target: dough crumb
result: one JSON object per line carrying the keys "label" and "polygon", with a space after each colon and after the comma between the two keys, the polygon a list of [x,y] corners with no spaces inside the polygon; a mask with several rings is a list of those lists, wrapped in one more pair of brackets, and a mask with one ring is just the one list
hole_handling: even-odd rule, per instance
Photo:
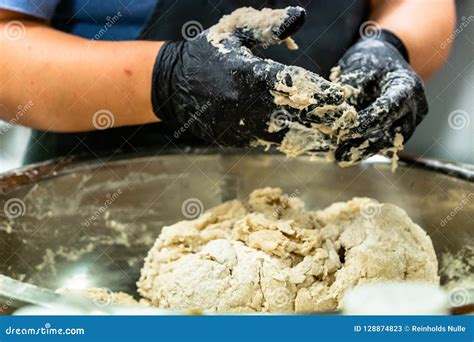
{"label": "dough crumb", "polygon": [[368,282],[391,280],[411,280],[439,284],[438,264],[431,240],[424,231],[410,219],[404,210],[392,204],[382,204],[367,198],[355,198],[347,202],[336,203],[322,210],[312,211],[305,210],[304,202],[294,194],[287,196],[278,188],[255,189],[245,201],[234,200],[211,209],[195,220],[182,221],[165,227],[146,257],[138,284],[138,292],[153,306],[164,309],[183,310],[210,310],[220,312],[297,312],[339,309],[343,294],[349,289]]}
{"label": "dough crumb", "polygon": [[444,283],[443,287],[449,291],[462,290],[467,290],[474,290],[474,242],[471,238],[457,253],[452,253],[445,251],[440,258],[440,273]]}

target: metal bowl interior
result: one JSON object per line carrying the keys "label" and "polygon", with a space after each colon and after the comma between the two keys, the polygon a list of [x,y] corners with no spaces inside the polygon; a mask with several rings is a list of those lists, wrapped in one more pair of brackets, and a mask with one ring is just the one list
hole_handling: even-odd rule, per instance
{"label": "metal bowl interior", "polygon": [[[401,163],[397,171],[392,173],[388,161],[370,162],[344,169],[320,159],[289,158],[279,155],[231,151],[224,153],[198,151],[194,153],[119,158],[114,160],[73,163],[53,173],[42,168],[31,168],[20,174],[36,175],[31,181],[23,179],[22,184],[6,188],[0,195],[1,209],[10,199],[20,199],[24,206],[20,215],[0,215],[0,273],[47,288],[94,286],[136,294],[136,284],[144,258],[163,226],[183,219],[182,203],[189,198],[198,198],[206,209],[233,198],[245,198],[255,188],[270,186],[280,187],[289,194],[296,191],[310,209],[323,208],[336,201],[345,201],[355,197],[371,197],[383,202],[394,203],[405,209],[414,221],[426,230],[432,239],[437,253],[449,252],[454,253],[474,240],[474,183],[418,166]],[[0,177],[2,184],[13,183],[20,177],[17,173]]]}

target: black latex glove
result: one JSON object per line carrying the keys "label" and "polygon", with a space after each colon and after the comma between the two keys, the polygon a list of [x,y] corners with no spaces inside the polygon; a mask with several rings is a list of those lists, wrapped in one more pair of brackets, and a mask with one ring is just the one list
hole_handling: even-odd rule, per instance
{"label": "black latex glove", "polygon": [[[203,32],[193,41],[173,41],[165,43],[158,55],[153,74],[152,102],[156,115],[165,122],[177,124],[188,129],[197,137],[211,142],[229,146],[247,146],[259,139],[280,143],[287,129],[287,121],[304,123],[308,125],[312,122],[323,121],[325,117],[310,116],[309,118],[297,109],[276,105],[272,93],[278,76],[287,75],[283,78],[288,86],[292,86],[292,76],[284,73],[292,68],[276,62],[255,57],[250,50],[255,45],[264,45],[278,44],[298,30],[305,21],[305,11],[299,7],[287,7],[288,18],[270,28],[272,33],[263,38],[253,29],[246,27],[235,28],[227,38],[221,41],[219,49],[208,41],[209,30]],[[314,78],[323,89],[329,89],[324,95],[314,94],[315,104],[305,108],[305,112],[326,104],[338,104],[344,101],[343,91],[338,87],[316,75],[311,73],[310,78]],[[279,130],[269,129],[269,123],[276,119]],[[321,146],[319,150],[325,150],[327,146]]]}
{"label": "black latex glove", "polygon": [[[427,114],[428,108],[422,81],[408,63],[408,56],[407,51],[402,42],[392,33],[382,29],[376,37],[362,39],[347,51],[338,64],[340,71],[339,76],[336,68],[336,75],[330,78],[353,88],[354,92],[349,100],[359,111],[358,126],[350,130],[350,139],[343,141],[336,151],[336,161],[358,161],[369,157],[386,148],[393,147],[394,139],[397,133],[401,134],[405,141],[409,139],[417,126]],[[361,152],[354,156],[350,150],[354,147],[358,147]]]}

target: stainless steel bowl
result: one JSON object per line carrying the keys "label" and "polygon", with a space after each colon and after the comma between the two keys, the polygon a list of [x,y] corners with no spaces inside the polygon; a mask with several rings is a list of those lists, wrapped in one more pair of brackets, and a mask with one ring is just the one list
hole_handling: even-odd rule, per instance
{"label": "stainless steel bowl", "polygon": [[[134,293],[143,259],[163,226],[183,219],[182,203],[189,198],[198,198],[207,209],[231,198],[244,198],[255,188],[267,186],[280,186],[289,194],[297,191],[311,209],[324,207],[336,201],[345,201],[357,196],[373,197],[382,202],[391,202],[405,209],[413,219],[428,232],[439,255],[445,251],[453,253],[474,242],[474,172],[465,166],[452,165],[426,160],[401,162],[397,171],[393,174],[387,160],[373,160],[354,167],[342,169],[321,159],[311,160],[306,157],[289,159],[281,155],[231,150],[225,152],[197,150],[156,155],[124,156],[110,160],[52,162],[22,169],[0,177],[0,273],[41,286],[53,289],[65,286],[95,286]],[[15,202],[17,212],[9,208]]]}

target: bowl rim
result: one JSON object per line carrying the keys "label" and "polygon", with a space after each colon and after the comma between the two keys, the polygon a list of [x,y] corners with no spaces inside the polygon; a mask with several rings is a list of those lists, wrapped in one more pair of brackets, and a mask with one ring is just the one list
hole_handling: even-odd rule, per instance
{"label": "bowl rim", "polygon": [[[157,158],[164,156],[184,154],[197,156],[214,155],[234,155],[243,154],[265,156],[278,156],[284,158],[288,158],[284,155],[275,151],[263,151],[259,149],[225,148],[221,148],[213,147],[209,148],[197,147],[189,147],[184,149],[174,148],[161,151],[157,154],[156,152],[152,151],[117,153],[103,160],[100,156],[93,156],[75,155],[51,159],[43,162],[29,164],[0,174],[0,194],[4,194],[21,187],[60,175],[70,173],[84,167],[89,167],[111,162],[117,162],[127,160],[136,160],[144,158]],[[463,180],[474,183],[474,164],[451,162],[444,161],[439,159],[421,157],[403,153],[399,155],[398,165],[410,168],[416,168],[443,174],[454,178]],[[388,157],[377,155],[356,165],[389,165],[393,162]],[[324,163],[331,163],[321,156],[313,156],[304,155],[296,157],[291,157],[295,159],[314,159]]]}

